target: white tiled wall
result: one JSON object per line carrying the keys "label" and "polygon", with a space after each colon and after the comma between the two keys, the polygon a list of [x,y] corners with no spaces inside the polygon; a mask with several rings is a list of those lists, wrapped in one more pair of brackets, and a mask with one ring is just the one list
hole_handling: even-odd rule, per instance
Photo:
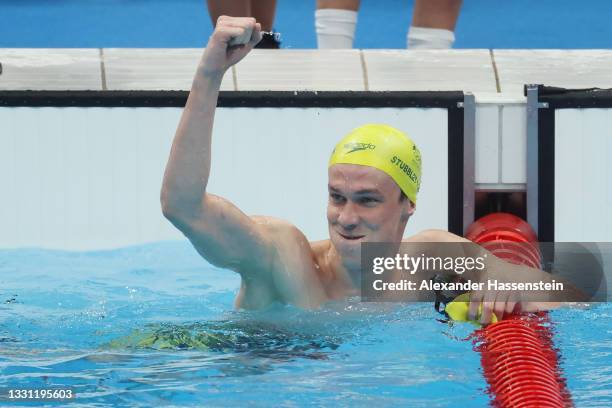
{"label": "white tiled wall", "polygon": [[158,239],[177,238],[181,236],[161,216],[159,200],[160,183],[171,140],[180,112],[177,108],[154,109],[150,108],[1,108],[0,115],[0,182],[3,186],[0,219],[0,247],[37,246],[77,249],[117,247]]}
{"label": "white tiled wall", "polygon": [[527,183],[526,174],[527,137],[526,132],[527,121],[525,108],[521,105],[500,105],[502,125],[500,126],[501,136],[501,183],[506,184],[523,184]]}
{"label": "white tiled wall", "polygon": [[[162,216],[159,201],[163,172],[181,110],[177,108],[0,108],[0,184],[2,188],[2,210],[0,214],[0,247],[38,246],[67,249],[100,249],[182,237]],[[416,215],[410,220],[407,235],[428,228],[447,228],[447,118],[446,109],[318,109],[220,108],[217,113],[214,132],[212,169],[208,190],[231,200],[246,213],[278,216],[293,222],[312,240],[326,238],[327,162],[333,146],[341,136],[366,122],[388,123],[409,133],[419,145],[423,156],[423,182]]]}
{"label": "white tiled wall", "polygon": [[493,103],[489,102],[477,103],[476,114],[476,158],[475,167],[477,188],[488,190],[492,189],[511,190],[524,190],[526,182],[526,114],[524,105],[509,100],[502,103]]}
{"label": "white tiled wall", "polygon": [[475,162],[475,182],[478,184],[492,184],[500,182],[500,178],[499,169],[500,165],[499,160],[499,107],[496,105],[477,105],[476,113]]}
{"label": "white tiled wall", "polygon": [[612,169],[610,161],[612,151],[612,109],[564,109],[556,111],[555,126],[555,241],[586,242],[612,242]]}

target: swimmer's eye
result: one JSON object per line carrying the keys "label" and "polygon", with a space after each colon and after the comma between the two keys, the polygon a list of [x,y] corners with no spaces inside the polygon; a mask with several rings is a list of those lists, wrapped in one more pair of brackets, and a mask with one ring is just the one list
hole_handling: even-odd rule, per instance
{"label": "swimmer's eye", "polygon": [[369,206],[374,206],[381,202],[381,200],[377,198],[371,197],[361,197],[357,199],[357,201],[360,205]]}
{"label": "swimmer's eye", "polygon": [[335,193],[330,193],[330,197],[331,201],[338,204],[343,203],[346,201],[345,197],[342,196],[342,195]]}

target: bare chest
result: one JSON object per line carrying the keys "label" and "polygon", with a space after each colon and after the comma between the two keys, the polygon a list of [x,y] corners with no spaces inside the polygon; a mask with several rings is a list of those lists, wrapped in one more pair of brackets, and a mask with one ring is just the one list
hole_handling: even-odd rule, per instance
{"label": "bare chest", "polygon": [[[266,279],[242,279],[241,288],[236,300],[236,306],[240,308],[253,309],[259,309],[267,307],[273,303],[277,302],[285,304],[292,304],[301,308],[310,309],[316,308],[330,299],[328,271],[325,265],[320,265],[317,255],[307,240],[294,242],[289,241],[280,246],[277,259]],[[332,294],[336,292],[332,290]]]}

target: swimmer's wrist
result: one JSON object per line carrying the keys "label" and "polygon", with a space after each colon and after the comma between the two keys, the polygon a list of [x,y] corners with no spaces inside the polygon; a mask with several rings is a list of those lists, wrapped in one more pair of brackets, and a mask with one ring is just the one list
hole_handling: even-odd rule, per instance
{"label": "swimmer's wrist", "polygon": [[199,66],[197,71],[196,80],[199,78],[209,81],[214,84],[218,84],[220,86],[221,83],[226,71],[212,70],[208,69],[205,65]]}

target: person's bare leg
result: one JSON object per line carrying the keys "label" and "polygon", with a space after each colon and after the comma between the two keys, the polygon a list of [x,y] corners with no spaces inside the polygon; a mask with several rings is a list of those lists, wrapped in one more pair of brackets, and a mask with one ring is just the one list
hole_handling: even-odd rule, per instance
{"label": "person's bare leg", "polygon": [[214,27],[219,16],[224,15],[235,17],[251,17],[251,0],[207,0],[208,10]]}
{"label": "person's bare leg", "polygon": [[280,41],[272,34],[267,33],[272,32],[274,23],[276,7],[276,0],[251,0],[251,16],[255,18],[260,23],[264,32],[261,42],[257,44],[255,48],[274,49],[280,48]]}
{"label": "person's bare leg", "polygon": [[317,9],[340,9],[347,10],[358,11],[360,3],[360,0],[317,0]]}
{"label": "person's bare leg", "polygon": [[461,9],[462,0],[415,0],[412,22],[412,26],[421,27],[443,29],[451,31],[455,30],[456,23]]}
{"label": "person's bare leg", "polygon": [[317,0],[317,9],[315,13],[315,24],[318,48],[323,49],[343,49],[352,48],[357,21],[357,17],[360,1],[358,0]]}
{"label": "person's bare leg", "polygon": [[456,24],[462,4],[462,0],[415,0],[412,22],[407,38],[407,47],[413,49],[440,49],[451,48],[455,39],[454,32]]}
{"label": "person's bare leg", "polygon": [[272,31],[273,26],[275,17],[276,5],[276,0],[251,0],[251,16],[255,18],[261,25],[263,31]]}

